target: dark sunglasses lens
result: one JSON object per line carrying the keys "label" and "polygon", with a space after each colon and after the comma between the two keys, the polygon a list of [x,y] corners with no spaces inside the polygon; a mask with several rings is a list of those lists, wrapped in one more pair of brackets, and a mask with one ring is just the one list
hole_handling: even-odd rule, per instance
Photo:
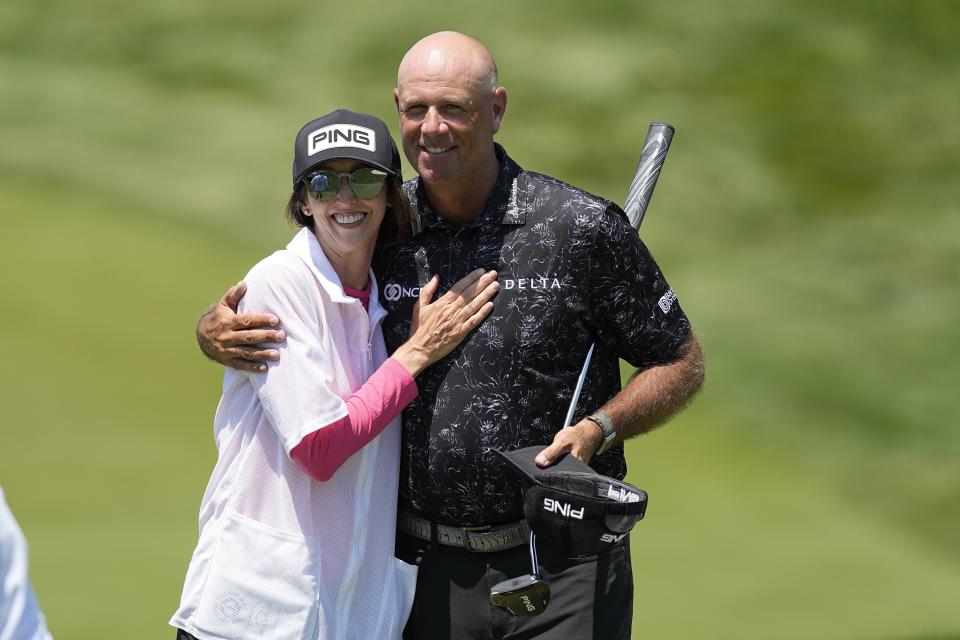
{"label": "dark sunglasses lens", "polygon": [[380,192],[388,174],[380,170],[371,168],[362,168],[350,174],[350,184],[353,191],[356,196],[363,199],[370,199],[376,197]]}
{"label": "dark sunglasses lens", "polygon": [[514,616],[530,617],[540,615],[548,606],[550,599],[550,589],[547,583],[532,575],[527,575],[504,581],[491,588],[490,603]]}
{"label": "dark sunglasses lens", "polygon": [[340,178],[335,173],[327,171],[320,171],[313,174],[307,178],[307,187],[310,194],[313,198],[323,201],[328,201],[333,199],[339,191],[340,185]]}

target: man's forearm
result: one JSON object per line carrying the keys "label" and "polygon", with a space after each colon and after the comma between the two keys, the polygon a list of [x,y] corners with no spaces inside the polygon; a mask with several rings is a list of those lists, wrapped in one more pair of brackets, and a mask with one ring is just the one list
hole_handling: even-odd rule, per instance
{"label": "man's forearm", "polygon": [[649,431],[665,422],[687,404],[701,386],[704,379],[704,369],[703,354],[699,343],[692,331],[678,349],[670,362],[637,371],[625,387],[604,406],[600,410],[609,416],[615,426],[618,440],[622,441]]}
{"label": "man's forearm", "polygon": [[[703,355],[698,341],[692,331],[668,362],[639,371],[633,376],[625,388],[600,409],[613,423],[616,441],[621,441],[648,431],[661,424],[686,405],[700,387],[704,377]],[[561,454],[569,453],[587,463],[604,443],[604,427],[598,422],[585,418],[576,424],[559,430],[555,436],[552,444],[539,453],[535,461],[541,467],[546,467],[556,461]]]}

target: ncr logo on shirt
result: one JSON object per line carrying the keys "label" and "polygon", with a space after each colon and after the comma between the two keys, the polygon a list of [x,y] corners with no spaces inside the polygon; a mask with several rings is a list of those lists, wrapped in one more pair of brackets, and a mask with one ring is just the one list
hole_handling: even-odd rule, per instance
{"label": "ncr logo on shirt", "polygon": [[386,284],[383,290],[384,297],[387,301],[394,302],[400,299],[409,297],[414,298],[418,298],[420,293],[420,287],[406,287],[394,282],[391,282]]}
{"label": "ncr logo on shirt", "polygon": [[313,131],[308,136],[308,155],[312,156],[318,152],[333,148],[354,147],[372,152],[376,150],[375,134],[372,129],[356,125],[346,124],[333,124]]}

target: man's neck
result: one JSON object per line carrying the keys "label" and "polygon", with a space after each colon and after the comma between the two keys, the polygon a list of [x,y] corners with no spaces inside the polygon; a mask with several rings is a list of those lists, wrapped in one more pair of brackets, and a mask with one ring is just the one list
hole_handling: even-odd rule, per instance
{"label": "man's neck", "polygon": [[486,164],[482,174],[466,183],[440,184],[432,184],[426,181],[422,180],[424,191],[434,211],[443,219],[453,224],[460,225],[466,224],[483,213],[491,193],[496,183],[499,172],[499,163],[494,155],[490,163]]}

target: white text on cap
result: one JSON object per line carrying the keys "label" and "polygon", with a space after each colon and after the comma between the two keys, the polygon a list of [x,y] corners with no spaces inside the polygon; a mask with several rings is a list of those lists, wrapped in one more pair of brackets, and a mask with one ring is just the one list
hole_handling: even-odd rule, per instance
{"label": "white text on cap", "polygon": [[311,132],[308,137],[308,155],[311,156],[319,152],[332,148],[353,147],[375,152],[376,144],[374,131],[370,128],[349,124],[332,124]]}

